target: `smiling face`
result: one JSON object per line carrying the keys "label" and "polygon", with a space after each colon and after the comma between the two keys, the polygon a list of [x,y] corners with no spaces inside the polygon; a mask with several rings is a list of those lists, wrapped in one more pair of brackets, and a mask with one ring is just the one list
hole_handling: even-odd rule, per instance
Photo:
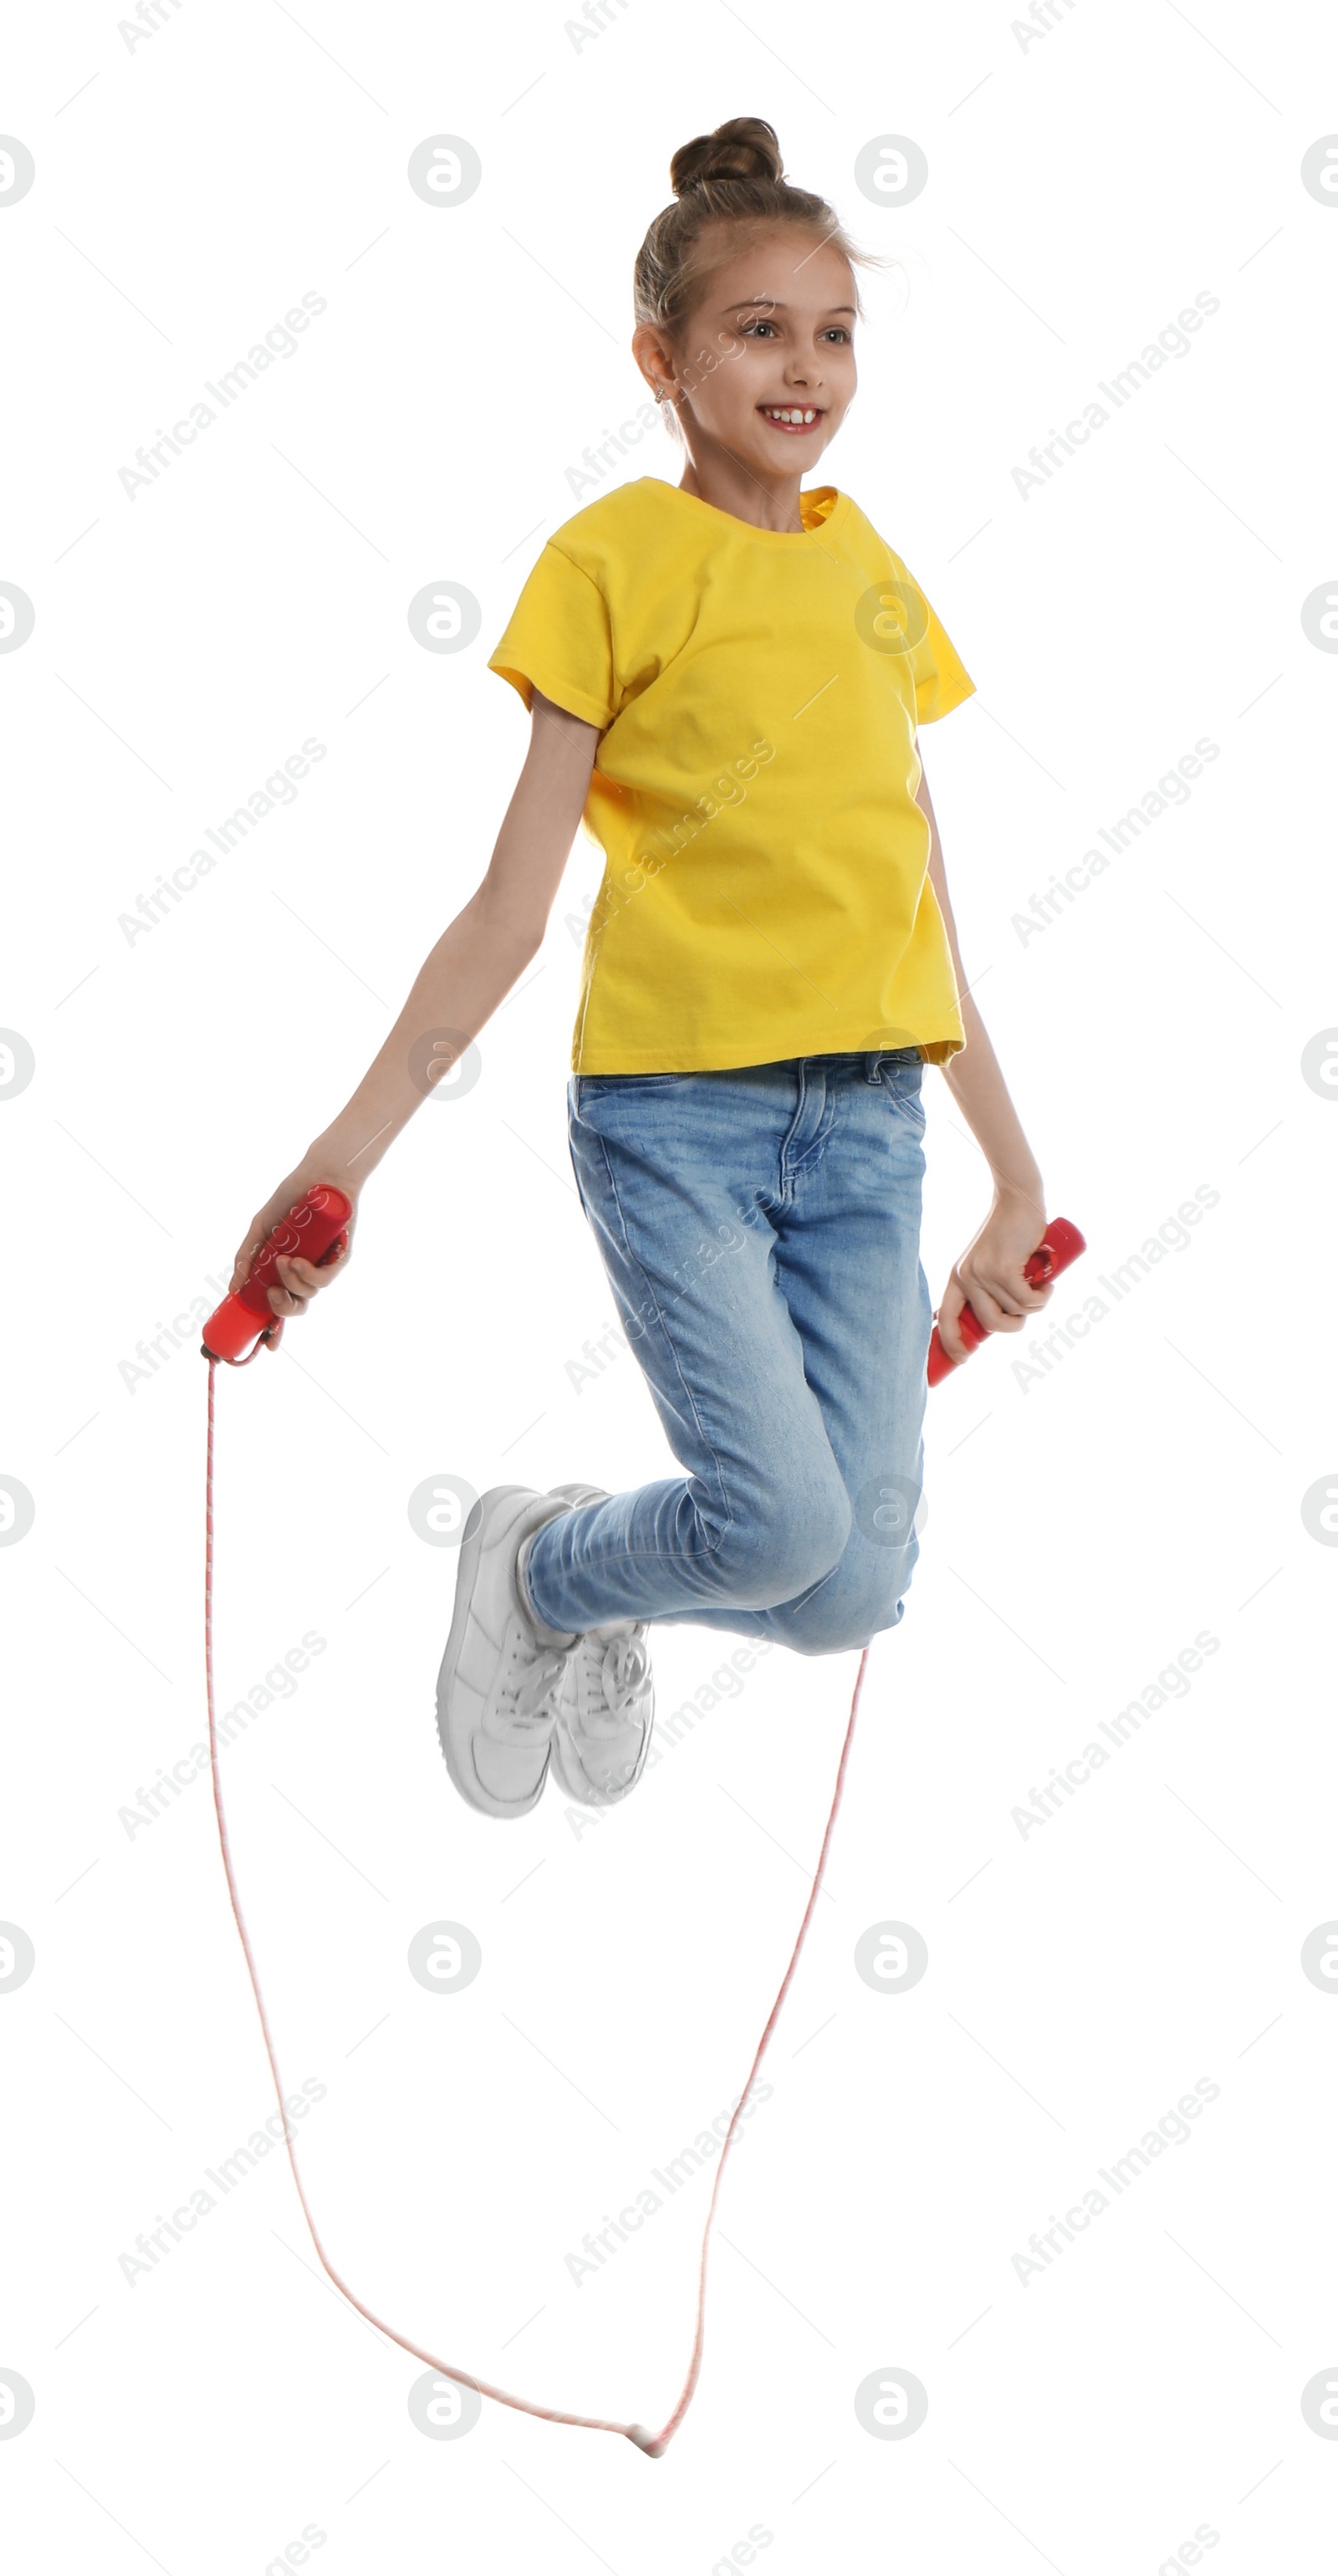
{"label": "smiling face", "polygon": [[[672,337],[653,324],[640,325],[632,349],[652,389],[673,398],[689,454],[698,473],[728,461],[766,491],[778,494],[814,465],[838,430],[857,388],[853,333],[856,316],[854,283],[846,257],[832,244],[795,225],[722,228],[719,262],[701,279],[691,311]],[[702,246],[710,254],[710,232]]]}

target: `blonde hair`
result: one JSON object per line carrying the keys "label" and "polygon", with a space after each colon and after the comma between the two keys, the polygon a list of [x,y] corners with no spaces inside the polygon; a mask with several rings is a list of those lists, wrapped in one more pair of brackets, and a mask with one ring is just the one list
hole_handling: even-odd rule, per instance
{"label": "blonde hair", "polygon": [[[669,167],[675,199],[650,225],[634,265],[635,322],[657,326],[674,342],[695,305],[704,279],[729,255],[718,228],[755,228],[792,224],[828,242],[842,254],[852,270],[890,265],[884,258],[858,247],[823,197],[792,185],[784,176],[778,139],[771,125],[758,118],[740,116],[678,148]],[[665,406],[665,421],[681,436],[674,404]],[[855,308],[863,319],[857,279],[854,286]]]}

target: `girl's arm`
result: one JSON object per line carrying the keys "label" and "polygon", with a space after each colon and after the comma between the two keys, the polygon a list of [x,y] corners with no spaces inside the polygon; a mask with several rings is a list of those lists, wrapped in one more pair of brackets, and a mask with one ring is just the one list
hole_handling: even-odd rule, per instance
{"label": "girl's arm", "polygon": [[[484,1027],[538,951],[584,808],[599,732],[534,691],[529,750],[482,882],[424,962],[397,1022],[352,1097],[255,1215],[238,1250],[230,1285],[239,1288],[269,1231],[308,1190],[320,1183],[338,1185],[353,1201],[352,1235],[361,1185],[427,1095],[428,1078],[419,1060],[432,1045],[432,1032],[450,1031],[431,1051],[445,1072]],[[302,1314],[312,1295],[346,1268],[348,1255],[322,1269],[298,1257],[281,1257],[277,1265],[284,1286],[268,1292],[275,1318]],[[270,1347],[277,1346],[281,1326],[272,1331]]]}
{"label": "girl's arm", "polygon": [[950,1274],[938,1312],[939,1336],[950,1358],[959,1362],[970,1355],[956,1324],[963,1304],[969,1302],[982,1325],[991,1331],[1018,1332],[1029,1314],[1049,1301],[1051,1286],[1034,1287],[1023,1275],[1023,1265],[1039,1243],[1046,1221],[1043,1183],[969,988],[959,949],[935,815],[923,769],[915,797],[930,826],[929,877],[944,920],[957,981],[966,1048],[942,1068],[950,1090],[990,1165],[995,1194],[989,1214]]}

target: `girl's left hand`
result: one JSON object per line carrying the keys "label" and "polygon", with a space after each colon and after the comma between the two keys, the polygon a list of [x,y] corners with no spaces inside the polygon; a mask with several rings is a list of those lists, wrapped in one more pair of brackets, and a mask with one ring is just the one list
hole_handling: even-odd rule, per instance
{"label": "girl's left hand", "polygon": [[964,1304],[969,1303],[982,1326],[992,1332],[1019,1332],[1032,1312],[1043,1308],[1051,1296],[1053,1282],[1035,1286],[1024,1277],[1024,1265],[1041,1241],[1047,1220],[1033,1199],[1001,1192],[981,1228],[952,1270],[937,1313],[940,1340],[949,1358],[958,1364],[970,1355],[970,1347],[962,1340],[957,1321]]}

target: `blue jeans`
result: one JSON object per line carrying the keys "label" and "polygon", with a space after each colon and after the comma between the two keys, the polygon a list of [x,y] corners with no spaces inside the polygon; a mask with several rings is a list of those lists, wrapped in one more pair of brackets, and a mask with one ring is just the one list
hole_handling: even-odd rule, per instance
{"label": "blue jeans", "polygon": [[912,1046],[892,1052],[819,1055],[714,1072],[571,1077],[568,1087],[570,1152],[583,1208],[595,1232],[623,1328],[643,1370],[672,1451],[687,1472],[572,1509],[542,1526],[527,1559],[529,1596],[541,1622],[564,1634],[623,1618],[698,1625],[769,1639],[814,1656],[859,1646],[900,1621],[917,1551],[931,1298],[919,1255],[924,1120],[922,1059]]}

